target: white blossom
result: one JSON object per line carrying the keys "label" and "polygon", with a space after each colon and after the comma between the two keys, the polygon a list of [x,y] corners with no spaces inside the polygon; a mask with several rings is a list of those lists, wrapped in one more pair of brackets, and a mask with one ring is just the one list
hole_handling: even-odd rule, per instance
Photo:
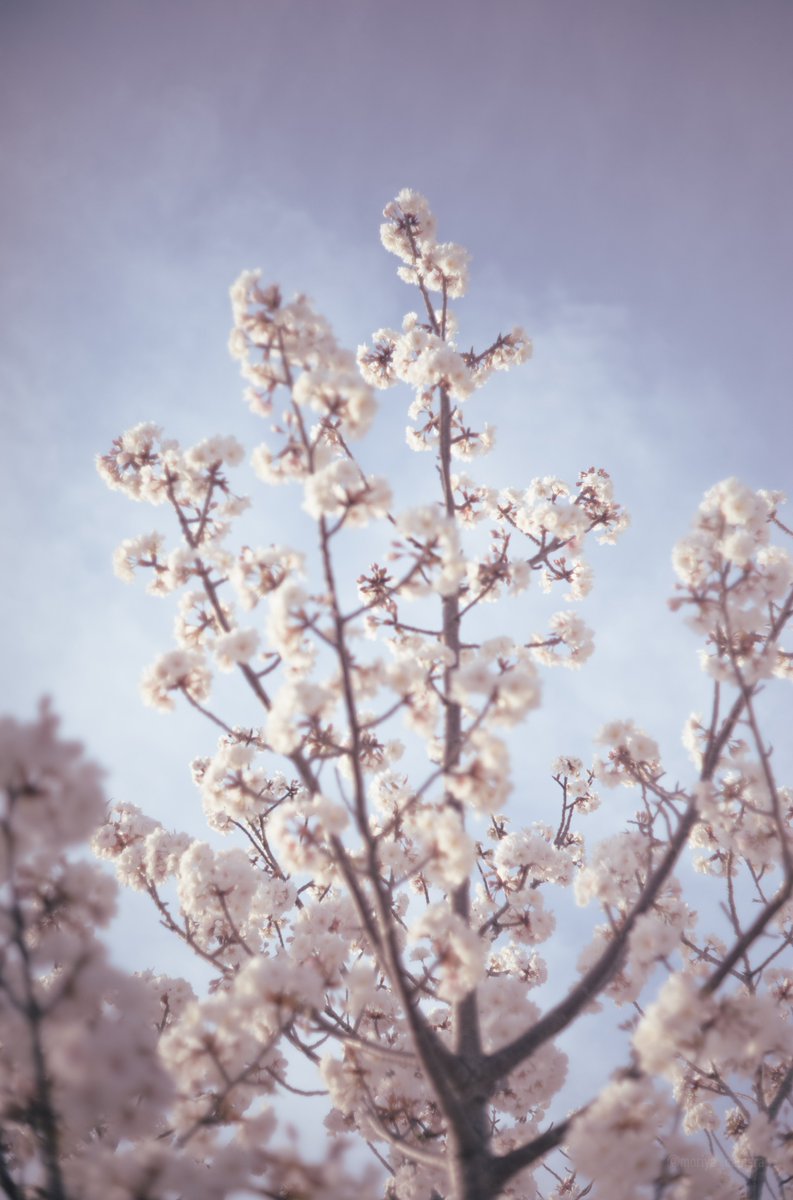
{"label": "white blossom", "polygon": [[210,689],[211,677],[202,654],[198,651],[174,650],[161,655],[144,673],[141,682],[141,690],[145,704],[164,711],[171,710],[175,706],[171,693],[181,689],[192,699],[200,702],[208,698]]}
{"label": "white blossom", "polygon": [[213,649],[218,666],[225,671],[231,671],[236,664],[247,663],[255,655],[260,643],[259,634],[253,629],[238,629],[219,636],[215,640]]}

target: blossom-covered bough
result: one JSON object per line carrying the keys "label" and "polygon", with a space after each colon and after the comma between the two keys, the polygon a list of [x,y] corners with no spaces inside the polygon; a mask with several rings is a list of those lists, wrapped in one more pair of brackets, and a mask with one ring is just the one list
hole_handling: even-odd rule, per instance
{"label": "blossom-covered bough", "polygon": [[[479,484],[462,468],[494,445],[494,430],[476,420],[476,392],[493,372],[525,362],[532,347],[521,328],[496,336],[482,352],[459,350],[451,302],[465,293],[469,257],[460,246],[438,242],[434,218],[421,195],[405,190],[385,209],[382,243],[402,260],[399,275],[418,292],[421,310],[348,355],[304,296],[290,301],[249,272],[232,287],[232,353],[240,360],[252,411],[276,422],[252,461],[265,485],[294,485],[317,529],[316,548],[232,546],[231,529],[248,502],[233,493],[229,473],[244,456],[236,440],[217,436],[185,451],[149,423],[120,436],[99,467],[110,486],[172,511],[181,541],[171,549],[160,532],[125,541],[115,559],[122,578],[146,571],[153,594],[180,593],[175,649],[163,654],[143,676],[146,702],[169,710],[179,695],[221,729],[217,753],[192,764],[211,829],[234,838],[230,850],[171,832],[127,802],[112,807],[92,841],[126,885],[149,893],[164,924],[212,969],[213,985],[201,998],[181,979],[127,979],[108,967],[92,929],[109,915],[108,887],[94,869],[70,864],[16,831],[45,819],[29,797],[68,788],[76,838],[99,819],[93,777],[75,781],[70,760],[47,771],[10,743],[55,742],[48,716],[31,729],[4,727],[2,993],[3,1112],[0,1183],[6,1195],[164,1200],[184,1196],[387,1197],[391,1200],[492,1200],[496,1197],[698,1200],[793,1195],[793,795],[778,784],[758,705],[764,686],[793,672],[780,640],[793,612],[793,561],[771,538],[790,533],[777,515],[783,497],[727,480],[706,494],[693,531],[675,550],[679,606],[704,638],[703,665],[713,682],[710,709],[684,726],[693,779],[670,785],[654,740],[627,720],[606,725],[592,770],[575,757],[558,757],[527,827],[510,819],[512,735],[540,702],[542,667],[582,665],[593,649],[592,634],[573,609],[559,611],[540,634],[522,626],[527,603],[509,607],[514,630],[494,636],[490,604],[523,595],[532,580],[574,602],[590,591],[587,540],[614,541],[627,522],[604,470],[586,468],[573,486],[550,476],[499,489]],[[427,453],[436,499],[401,509],[387,480],[370,474],[356,448],[373,422],[376,391],[403,384],[413,389],[407,444]],[[611,1082],[560,1107],[568,1060],[555,1040],[611,1003],[630,1007]],[[578,981],[542,1005],[531,996],[549,977],[538,947],[554,935],[554,888],[600,906],[604,920],[580,956]],[[314,1065],[328,1104],[328,1154],[308,1164],[277,1135],[278,1098],[305,1091],[299,1055]],[[598,788],[631,787],[639,805],[627,828],[587,851],[578,824],[598,803]],[[212,705],[212,668],[234,673],[261,715],[253,727]],[[382,553],[349,575],[358,527],[382,530]],[[375,1175],[333,1149],[352,1135],[375,1156]],[[687,901],[681,879],[689,845],[705,879]],[[79,1038],[91,1038],[92,1092],[74,1066]],[[90,872],[91,885],[69,886],[72,871]],[[111,1048],[101,1041],[108,1021],[120,1036]]]}

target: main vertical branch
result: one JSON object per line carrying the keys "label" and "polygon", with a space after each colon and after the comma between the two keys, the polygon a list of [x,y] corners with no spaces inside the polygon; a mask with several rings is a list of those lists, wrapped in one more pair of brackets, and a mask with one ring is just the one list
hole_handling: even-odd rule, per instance
{"label": "main vertical branch", "polygon": [[[459,588],[450,594],[442,597],[442,624],[444,645],[451,652],[452,661],[447,664],[444,674],[445,715],[444,726],[444,771],[448,773],[456,768],[460,758],[462,735],[461,705],[452,697],[453,672],[459,666],[460,648],[460,599]],[[475,993],[472,992],[454,1007],[455,1050],[464,1060],[479,1058],[481,1047]],[[444,506],[448,518],[455,521],[456,513],[451,477],[451,446],[452,406],[448,388],[440,386],[440,445],[439,454]],[[452,903],[455,912],[467,922],[470,917],[470,882],[466,879],[452,893]],[[452,805],[463,820],[463,807],[459,800],[447,792],[446,803]]]}
{"label": "main vertical branch", "polygon": [[[449,1137],[453,1147],[452,1172],[456,1194],[463,1200],[484,1200],[495,1193],[490,1175],[491,1159],[489,1148],[490,1132],[487,1107],[488,1091],[475,1086],[482,1058],[481,1034],[476,991],[472,990],[452,1005],[453,1043],[458,1065],[458,1080],[466,1092],[465,1125],[451,1128]],[[452,654],[444,673],[444,772],[452,772],[459,763],[462,740],[462,708],[452,695],[453,672],[460,663],[460,587],[442,598],[442,624],[444,645]],[[445,512],[449,520],[456,520],[456,509],[451,477],[452,407],[448,386],[440,385],[439,462]],[[453,911],[466,922],[470,921],[470,882],[467,878],[451,893]],[[444,801],[455,808],[463,821],[463,805],[447,790]]]}

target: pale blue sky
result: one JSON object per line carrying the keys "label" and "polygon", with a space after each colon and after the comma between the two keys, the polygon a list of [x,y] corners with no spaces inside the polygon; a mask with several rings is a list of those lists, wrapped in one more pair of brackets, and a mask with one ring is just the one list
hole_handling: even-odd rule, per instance
{"label": "pale blue sky", "polygon": [[[608,718],[634,714],[657,736],[679,770],[679,725],[707,694],[690,637],[665,607],[673,583],[669,554],[707,486],[732,473],[755,485],[793,490],[791,380],[793,7],[785,0],[401,0],[0,0],[0,343],[3,709],[30,715],[39,694],[52,692],[70,733],[82,737],[110,770],[110,792],[197,834],[204,827],[186,763],[215,746],[215,733],[188,710],[167,718],[143,708],[137,693],[141,668],[169,646],[174,604],[152,600],[112,576],[110,554],[122,537],[162,525],[162,516],[105,491],[92,461],[124,427],[151,418],[187,442],[218,431],[253,442],[263,434],[242,404],[236,367],[227,356],[228,286],[243,267],[261,265],[268,277],[311,294],[352,347],[415,304],[376,237],[381,208],[402,185],[423,190],[439,215],[441,236],[467,244],[474,254],[472,289],[458,309],[467,342],[482,344],[497,330],[521,322],[535,338],[535,360],[475,400],[502,433],[497,455],[485,465],[491,478],[519,486],[546,472],[570,477],[592,463],[609,469],[635,523],[619,546],[597,554],[598,588],[582,612],[598,631],[598,656],[583,672],[548,676],[545,707],[531,718],[518,760],[516,802],[532,820],[547,764],[558,752],[591,753],[591,737]],[[122,956],[130,965],[180,969],[172,941],[156,949],[135,900],[125,906]],[[285,540],[300,528],[284,491],[274,500],[244,471],[242,485],[259,497],[257,541]],[[402,454],[407,396],[388,394],[369,461],[375,467]],[[594,1043],[577,1034],[592,1084],[613,1066],[608,1042]],[[578,952],[557,941],[551,963],[569,977]],[[428,460],[406,458],[398,468],[407,485]],[[581,931],[597,916],[589,911],[574,918]],[[631,805],[615,799],[620,824]]]}
{"label": "pale blue sky", "polygon": [[[791,171],[793,8],[786,2],[573,0],[404,0],[400,5],[369,0],[4,0],[0,4],[1,343],[4,708],[29,714],[41,692],[51,691],[68,724],[111,769],[111,791],[194,829],[202,827],[184,763],[214,746],[214,734],[187,712],[168,719],[141,708],[136,687],[141,668],[169,644],[173,608],[113,579],[109,557],[120,538],[161,524],[161,517],[107,493],[93,473],[92,457],[126,426],[151,418],[185,441],[225,431],[252,442],[262,434],[239,400],[239,378],[226,350],[229,284],[245,265],[312,295],[351,346],[415,304],[376,238],[381,206],[403,185],[423,190],[439,215],[441,236],[467,244],[475,256],[471,296],[458,307],[466,341],[479,343],[517,321],[535,335],[535,361],[478,401],[502,432],[500,453],[486,466],[492,477],[520,486],[538,473],[568,476],[593,463],[610,469],[635,525],[618,548],[597,556],[599,591],[583,612],[600,632],[600,656],[587,672],[550,679],[547,706],[535,719],[538,745],[589,754],[589,738],[607,718],[636,713],[675,751],[680,723],[703,696],[688,637],[664,606],[673,584],[668,554],[707,486],[732,473],[757,486],[791,488]],[[374,465],[401,452],[406,398],[389,393],[370,461]],[[292,527],[284,492],[261,510],[259,541],[282,540]]]}

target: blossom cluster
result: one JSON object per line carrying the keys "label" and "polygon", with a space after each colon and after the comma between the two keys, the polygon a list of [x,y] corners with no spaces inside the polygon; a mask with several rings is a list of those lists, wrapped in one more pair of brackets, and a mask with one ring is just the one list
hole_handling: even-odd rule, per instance
{"label": "blossom cluster", "polygon": [[[523,627],[531,581],[572,604],[585,600],[594,583],[587,546],[615,542],[629,521],[606,470],[589,465],[571,483],[549,473],[495,488],[476,480],[470,463],[496,446],[496,432],[475,399],[490,375],[527,361],[532,343],[521,327],[493,335],[481,350],[464,349],[455,308],[469,286],[469,254],[442,240],[426,198],[406,188],[385,209],[381,234],[418,306],[350,354],[305,295],[288,300],[258,272],[244,271],[232,288],[231,354],[239,361],[251,410],[273,424],[250,460],[261,484],[293,484],[316,536],[316,547],[233,543],[234,522],[249,503],[231,482],[245,455],[236,439],[217,436],[185,449],[150,423],[122,434],[98,466],[109,486],[170,511],[176,540],[156,530],[123,541],[114,559],[122,580],[143,572],[158,597],[179,592],[175,642],[143,675],[143,699],[163,711],[183,699],[223,732],[215,749],[195,759],[192,771],[212,833],[233,839],[227,848],[172,832],[124,800],[107,813],[93,845],[125,884],[148,894],[162,923],[211,970],[210,991],[198,997],[175,981],[138,981],[155,1004],[147,1027],[163,1089],[140,1112],[138,1174],[100,1143],[80,1186],[91,1196],[100,1164],[120,1196],[221,1195],[266,1176],[266,1194],[340,1196],[355,1191],[332,1149],[319,1173],[273,1149],[273,1107],[294,1090],[293,1057],[302,1053],[328,1094],[328,1138],[356,1134],[375,1154],[388,1200],[536,1200],[543,1163],[557,1178],[554,1200],[587,1195],[676,1200],[737,1195],[729,1170],[744,1172],[757,1200],[771,1171],[778,1194],[789,1167],[792,981],[780,958],[793,939],[793,803],[777,780],[758,712],[760,682],[792,675],[782,639],[793,610],[793,559],[774,543],[782,497],[727,480],[706,494],[692,534],[676,548],[677,599],[705,641],[704,664],[714,693],[710,715],[689,718],[684,734],[695,777],[670,784],[657,741],[629,719],[606,723],[593,764],[551,750],[549,791],[526,802],[511,760],[541,701],[544,668],[582,666],[594,652],[593,632],[570,606]],[[566,1115],[558,1097],[573,1067],[555,1037],[610,1002],[637,1008],[622,1030],[625,1067],[594,1097]],[[437,499],[400,509],[397,490],[364,461],[378,393],[399,385],[410,390],[407,447],[430,458]],[[552,937],[564,915],[563,889],[603,914],[566,984]],[[239,683],[246,701],[236,713],[220,712],[212,690],[216,669]],[[690,902],[682,883],[686,848],[692,846],[707,898]],[[485,606],[517,597],[514,627],[495,626]],[[627,830],[613,831],[620,786],[636,805]],[[579,826],[597,808],[605,839],[589,848]],[[723,1170],[701,1167],[701,1140],[725,1150]],[[377,558],[351,570],[352,556],[380,536]],[[140,1169],[156,1181],[144,1194]]]}
{"label": "blossom cluster", "polygon": [[733,477],[715,486],[704,496],[692,533],[677,544],[672,559],[684,593],[673,602],[675,606],[685,605],[691,610],[690,625],[706,637],[707,648],[703,653],[704,668],[717,680],[750,684],[773,675],[784,677],[791,675],[791,656],[778,645],[793,584],[793,558],[787,550],[771,543],[771,536],[784,495],[779,492],[753,491]]}

